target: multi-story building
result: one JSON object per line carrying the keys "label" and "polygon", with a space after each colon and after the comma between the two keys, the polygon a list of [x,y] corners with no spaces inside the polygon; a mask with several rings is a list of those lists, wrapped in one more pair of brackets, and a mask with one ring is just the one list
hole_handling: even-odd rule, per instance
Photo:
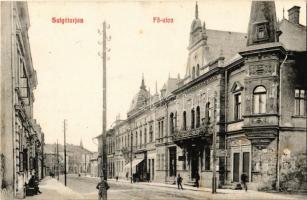
{"label": "multi-story building", "polygon": [[43,134],[40,127],[33,118],[33,106],[34,98],[33,91],[37,85],[36,72],[33,67],[30,46],[28,36],[28,30],[30,26],[27,4],[26,2],[0,2],[1,8],[1,69],[0,73],[1,81],[1,96],[0,94],[1,113],[0,128],[1,126],[0,139],[1,144],[0,149],[1,156],[0,163],[0,172],[1,191],[7,190],[11,200],[15,197],[24,197],[24,186],[32,174],[36,173],[41,177],[41,168],[42,158],[41,153],[43,142]]}
{"label": "multi-story building", "polygon": [[[115,171],[110,174],[123,178],[130,177],[132,172],[140,180],[149,180],[168,183],[174,183],[176,175],[180,173],[185,184],[195,185],[196,177],[200,175],[200,186],[211,187],[214,169],[217,174],[217,182],[220,187],[238,183],[243,173],[247,175],[249,188],[260,189],[292,189],[297,190],[305,188],[307,180],[306,171],[306,97],[307,82],[304,76],[306,72],[306,27],[299,23],[299,7],[295,6],[288,10],[289,18],[277,21],[274,1],[253,1],[247,33],[240,33],[208,29],[198,16],[198,6],[195,7],[195,17],[191,23],[186,72],[184,78],[169,78],[159,93],[152,95],[146,89],[143,77],[140,89],[133,99],[125,121],[117,119],[107,136],[109,145],[115,146],[115,153],[113,150],[111,163],[115,164]],[[99,148],[100,155],[102,149],[100,141]]]}
{"label": "multi-story building", "polygon": [[[84,175],[91,174],[91,160],[93,156],[93,152],[90,151],[83,147],[82,141],[81,140],[80,145],[66,144],[66,172],[70,174],[80,174]],[[56,175],[58,173],[62,174],[63,172],[64,174],[64,147],[62,144],[58,144],[58,146],[55,144],[46,144],[45,147],[45,163],[45,167],[46,173],[50,173],[51,172]]]}

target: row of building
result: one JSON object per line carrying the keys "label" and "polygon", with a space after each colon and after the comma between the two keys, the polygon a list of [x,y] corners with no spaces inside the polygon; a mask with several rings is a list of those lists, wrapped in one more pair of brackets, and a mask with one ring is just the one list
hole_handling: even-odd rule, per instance
{"label": "row of building", "polygon": [[1,54],[0,83],[0,178],[0,193],[1,199],[7,199],[22,198],[25,196],[24,187],[31,175],[35,174],[40,178],[44,177],[43,162],[43,156],[44,134],[39,124],[33,117],[33,104],[35,99],[33,93],[37,85],[37,79],[36,72],[33,66],[28,35],[28,30],[30,26],[27,3],[25,2],[6,2],[0,1],[1,41]]}
{"label": "row of building", "polygon": [[[288,10],[288,20],[284,16],[281,21],[277,21],[274,1],[252,1],[251,10],[247,33],[241,33],[208,29],[198,16],[198,5],[195,6],[195,16],[191,25],[185,78],[169,78],[160,90],[152,94],[146,89],[144,77],[138,92],[134,97],[125,120],[117,118],[113,126],[107,132],[107,169],[109,177],[130,178],[134,173],[140,181],[146,180],[173,184],[178,173],[182,176],[184,184],[194,185],[199,174],[201,187],[212,187],[213,166],[217,172],[217,180],[219,187],[228,187],[238,183],[243,173],[247,175],[249,188],[256,189],[272,189],[299,190],[306,189],[306,94],[307,84],[305,76],[307,72],[306,63],[306,27],[299,23],[299,6],[294,6]],[[102,145],[102,135],[99,135],[98,164],[101,171]],[[217,146],[216,155],[213,155],[213,145]],[[216,133],[216,144],[213,137]],[[216,165],[212,166],[215,158]]]}
{"label": "row of building", "polygon": [[[97,177],[98,175],[97,156],[97,152],[92,152],[83,147],[82,141],[80,145],[66,144],[66,170],[67,174],[75,174],[84,176],[85,175],[93,176]],[[46,175],[56,176],[59,174],[64,174],[64,168],[65,170],[64,161],[64,146],[60,144],[45,144],[44,149],[44,171]]]}

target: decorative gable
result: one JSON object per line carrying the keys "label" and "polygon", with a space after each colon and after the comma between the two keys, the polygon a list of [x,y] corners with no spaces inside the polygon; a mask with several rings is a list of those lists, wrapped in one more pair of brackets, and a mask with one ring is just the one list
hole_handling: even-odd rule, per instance
{"label": "decorative gable", "polygon": [[236,81],[236,83],[235,81],[231,89],[231,92],[235,93],[236,92],[244,90],[242,89],[244,88],[240,82]]}

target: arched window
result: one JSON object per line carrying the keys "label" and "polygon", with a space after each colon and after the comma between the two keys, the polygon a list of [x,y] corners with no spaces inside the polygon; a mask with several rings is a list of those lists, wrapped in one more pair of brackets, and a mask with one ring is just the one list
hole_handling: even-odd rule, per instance
{"label": "arched window", "polygon": [[142,136],[142,131],[140,131],[140,143],[139,143],[141,148],[142,144],[142,141],[143,137],[142,139],[143,134]]}
{"label": "arched window", "polygon": [[170,115],[170,133],[173,134],[174,132],[174,115],[172,112]]}
{"label": "arched window", "polygon": [[147,142],[147,128],[145,128],[144,131],[144,144],[148,143]]}
{"label": "arched window", "polygon": [[186,111],[184,111],[183,114],[183,130],[186,130]]}
{"label": "arched window", "polygon": [[149,132],[149,142],[153,142],[153,127],[154,126],[150,125]]}
{"label": "arched window", "polygon": [[254,110],[253,110],[255,114],[265,113],[266,111],[266,93],[267,93],[266,89],[262,86],[258,86],[254,89],[253,96],[253,106]]}
{"label": "arched window", "polygon": [[135,135],[135,147],[137,147],[138,143],[138,132],[136,132]]}
{"label": "arched window", "polygon": [[210,102],[207,102],[206,105],[206,109],[205,113],[206,123],[210,123],[210,118],[211,114],[210,107]]}
{"label": "arched window", "polygon": [[196,78],[195,77],[195,67],[193,65],[192,72],[192,79]]}
{"label": "arched window", "polygon": [[195,111],[193,108],[191,111],[191,129],[194,129],[195,127]]}
{"label": "arched window", "polygon": [[196,128],[199,128],[200,126],[200,108],[201,107],[197,106],[196,111]]}
{"label": "arched window", "polygon": [[198,63],[197,65],[196,74],[197,78],[200,74],[200,68]]}

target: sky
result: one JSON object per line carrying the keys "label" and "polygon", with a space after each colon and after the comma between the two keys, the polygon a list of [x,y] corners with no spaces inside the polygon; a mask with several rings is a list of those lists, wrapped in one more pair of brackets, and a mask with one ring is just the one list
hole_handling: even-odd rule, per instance
{"label": "sky", "polygon": [[[34,116],[41,125],[45,136],[46,143],[54,143],[58,140],[63,145],[63,120],[67,119],[67,143],[79,145],[82,139],[84,147],[97,152],[97,143],[93,138],[102,133],[102,62],[97,53],[102,49],[98,42],[102,40],[97,30],[102,28],[102,23],[105,19],[110,26],[106,34],[112,38],[107,44],[109,48],[107,66],[107,127],[111,126],[118,114],[125,119],[133,97],[138,91],[144,73],[145,85],[154,94],[156,81],[159,91],[169,76],[177,77],[178,73],[184,78],[188,52],[187,51],[190,27],[195,15],[195,1],[176,1],[46,1],[28,1],[30,21],[29,37],[34,68],[37,72],[38,85],[35,91]],[[223,30],[237,32],[247,32],[251,4],[249,0],[206,0],[198,1],[199,13],[199,18],[206,23],[206,29]],[[306,26],[306,2],[302,0],[275,0],[277,17],[282,20],[284,7],[286,19],[288,9],[295,5],[301,6],[300,23]],[[84,23],[72,24],[62,24],[52,23],[52,17],[61,18],[82,18]],[[153,23],[153,17],[172,18],[174,23]]]}

